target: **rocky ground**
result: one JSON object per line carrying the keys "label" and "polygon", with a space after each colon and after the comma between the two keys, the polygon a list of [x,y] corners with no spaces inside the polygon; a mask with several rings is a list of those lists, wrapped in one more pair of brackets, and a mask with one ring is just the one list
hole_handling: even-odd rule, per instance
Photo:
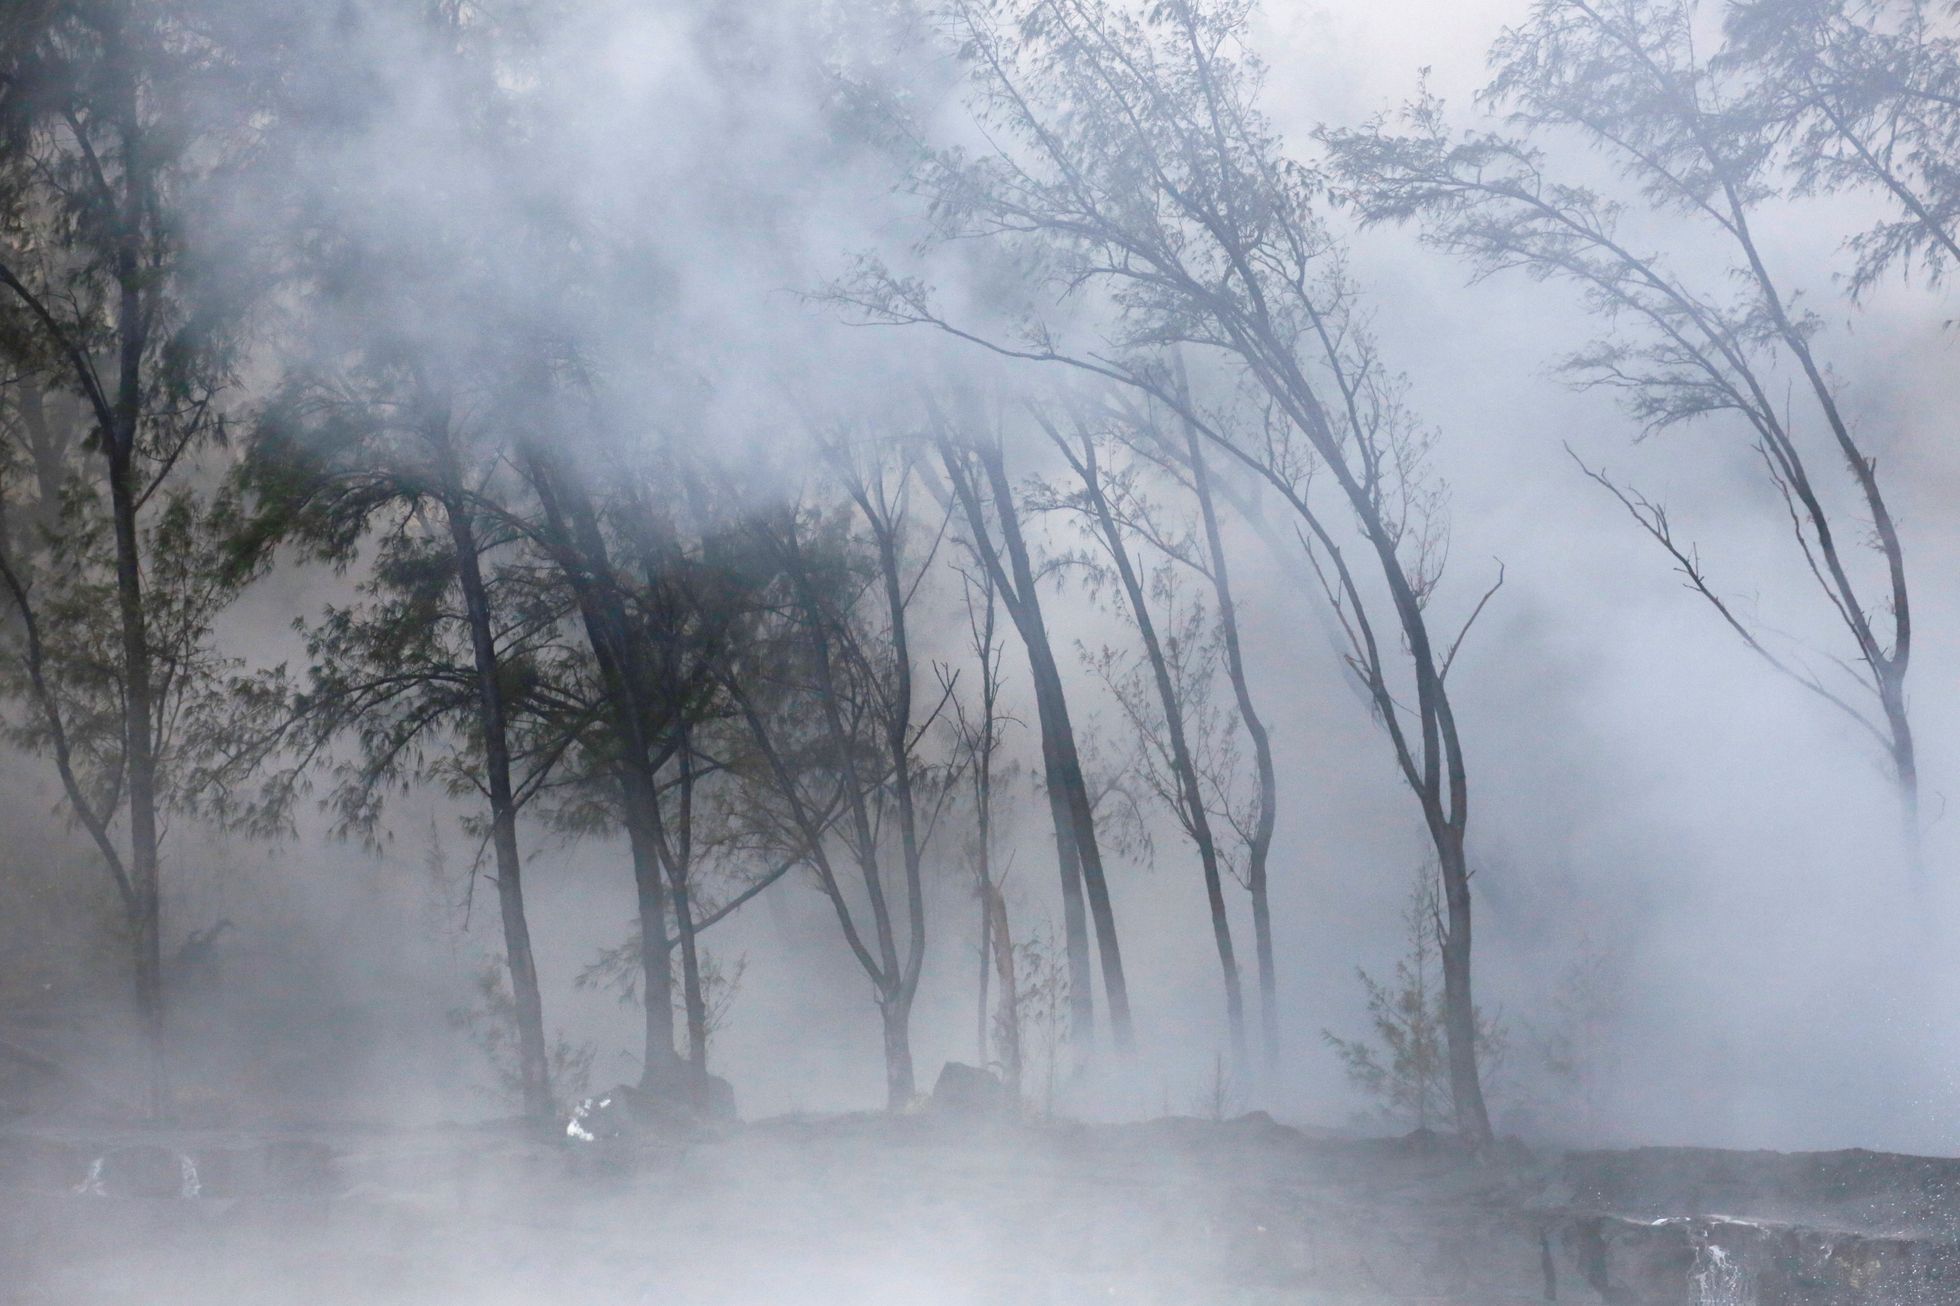
{"label": "rocky ground", "polygon": [[1853,1152],[1800,1155],[1674,1150],[1541,1155],[1516,1146],[1474,1158],[1433,1139],[1359,1141],[1312,1137],[1261,1116],[1090,1127],[931,1111],[903,1118],[867,1116],[649,1128],[586,1142],[495,1126],[418,1130],[142,1130],[19,1120],[0,1133],[0,1301],[11,1303],[306,1303],[310,1306],[704,1303],[1319,1303],[1450,1302],[1960,1303],[1960,1162]]}

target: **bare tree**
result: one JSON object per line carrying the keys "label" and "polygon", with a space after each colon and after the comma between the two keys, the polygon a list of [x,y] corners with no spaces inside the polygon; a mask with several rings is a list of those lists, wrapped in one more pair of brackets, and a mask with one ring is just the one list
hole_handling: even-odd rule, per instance
{"label": "bare tree", "polygon": [[[1243,48],[1245,4],[1166,0],[1141,16],[1097,0],[1027,0],[1011,5],[954,4],[950,21],[972,68],[975,105],[993,146],[976,156],[945,150],[921,159],[913,186],[929,200],[939,241],[987,240],[1010,251],[1039,276],[1053,314],[1097,289],[1108,316],[1078,344],[1037,308],[1018,336],[945,318],[926,283],[870,261],[835,296],[877,322],[932,325],[1014,357],[1065,364],[1149,395],[1203,432],[1211,447],[1255,472],[1292,510],[1348,625],[1352,656],[1441,862],[1448,925],[1443,948],[1453,1093],[1459,1130],[1476,1141],[1490,1136],[1474,1055],[1467,767],[1445,678],[1457,641],[1439,643],[1425,613],[1441,567],[1440,496],[1420,474],[1426,436],[1411,420],[1362,323],[1337,243],[1314,207],[1316,178],[1286,157],[1253,103],[1261,68]],[[1236,421],[1226,406],[1201,404],[1182,393],[1164,351],[1179,345],[1202,352],[1257,422]],[[1341,542],[1346,529],[1357,535],[1378,589],[1350,564]],[[1312,491],[1315,479],[1333,490],[1334,516]],[[1377,620],[1392,622],[1392,643],[1377,637]],[[1390,683],[1395,672],[1407,674],[1409,695]]]}
{"label": "bare tree", "polygon": [[[1328,134],[1341,173],[1371,221],[1421,219],[1435,242],[1470,259],[1481,276],[1512,268],[1575,282],[1613,334],[1573,355],[1564,366],[1580,384],[1616,391],[1648,432],[1700,419],[1730,418],[1753,446],[1796,545],[1794,561],[1817,588],[1850,647],[1818,669],[1718,590],[1694,545],[1678,535],[1665,507],[1590,467],[1585,473],[1615,496],[1720,619],[1753,653],[1855,723],[1882,747],[1895,780],[1911,862],[1918,867],[1919,778],[1906,686],[1912,648],[1912,623],[1902,542],[1877,469],[1815,343],[1822,324],[1771,270],[1756,228],[1764,209],[1781,197],[1772,128],[1731,78],[1696,55],[1692,7],[1672,0],[1540,0],[1529,22],[1499,40],[1485,103],[1508,111],[1523,136],[1476,134],[1453,140],[1437,101],[1425,95],[1411,107],[1401,134],[1382,126]],[[1650,210],[1684,217],[1719,240],[1731,259],[1719,280],[1699,285],[1664,253],[1646,250],[1620,231],[1625,202],[1559,180],[1529,133],[1549,127],[1574,128],[1613,160]],[[1877,575],[1861,575],[1859,535],[1867,524]],[[1778,374],[1778,358],[1792,359],[1798,374],[1787,388]],[[1835,461],[1845,482],[1834,487],[1825,468]],[[1836,506],[1846,490],[1857,508]]]}
{"label": "bare tree", "polygon": [[1254,702],[1244,656],[1238,612],[1203,440],[1195,424],[1183,423],[1187,439],[1184,452],[1203,526],[1205,571],[1213,585],[1227,671],[1242,724],[1252,744],[1257,783],[1257,803],[1251,828],[1247,833],[1247,886],[1251,901],[1261,1004],[1261,1027],[1268,1068],[1277,1064],[1280,1044],[1275,953],[1270,904],[1268,866],[1277,818],[1277,777],[1269,732]]}
{"label": "bare tree", "polygon": [[[1243,881],[1251,902],[1257,964],[1263,1053],[1268,1069],[1277,1065],[1280,1045],[1276,969],[1269,885],[1269,861],[1277,824],[1278,786],[1270,734],[1253,696],[1218,504],[1220,495],[1200,429],[1140,397],[1133,396],[1111,408],[1109,430],[1178,487],[1195,505],[1200,529],[1195,534],[1156,523],[1142,504],[1132,504],[1127,523],[1167,557],[1200,576],[1210,589],[1216,608],[1216,633],[1237,710],[1235,728],[1242,727],[1250,747],[1256,789],[1248,804],[1233,802],[1224,809],[1244,845]],[[1236,776],[1218,775],[1213,783],[1222,792],[1232,789]],[[1242,511],[1254,509],[1227,488],[1225,497]],[[1189,387],[1175,367],[1180,392],[1188,398]]]}

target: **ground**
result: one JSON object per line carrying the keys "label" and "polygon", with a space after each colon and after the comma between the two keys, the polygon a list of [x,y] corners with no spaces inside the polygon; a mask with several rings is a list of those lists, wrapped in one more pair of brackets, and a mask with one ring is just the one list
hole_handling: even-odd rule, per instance
{"label": "ground", "polygon": [[929,1113],[669,1128],[588,1143],[503,1125],[404,1130],[172,1131],[19,1120],[0,1133],[0,1301],[15,1303],[306,1303],[310,1306],[707,1303],[1146,1303],[1853,1302],[1960,1302],[1960,1266],[1951,1266],[1957,1162],[1851,1153],[1800,1155],[1682,1151],[1552,1154],[1506,1145],[1475,1157],[1438,1139],[1346,1140],[1312,1136],[1261,1117],[1094,1126]]}

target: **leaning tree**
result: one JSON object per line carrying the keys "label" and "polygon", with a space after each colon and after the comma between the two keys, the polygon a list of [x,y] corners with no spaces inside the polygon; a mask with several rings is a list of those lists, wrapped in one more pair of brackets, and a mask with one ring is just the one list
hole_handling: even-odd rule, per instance
{"label": "leaning tree", "polygon": [[[911,176],[939,247],[991,242],[1033,283],[1007,307],[1019,328],[946,315],[927,281],[869,259],[836,295],[872,321],[932,325],[1014,357],[1064,364],[1156,400],[1203,432],[1211,448],[1250,470],[1292,510],[1301,540],[1350,637],[1349,662],[1364,684],[1438,856],[1443,884],[1442,944],[1452,1085],[1459,1129],[1479,1141],[1491,1132],[1475,1059],[1467,767],[1446,677],[1461,636],[1438,638],[1429,609],[1441,565],[1441,493],[1422,470],[1428,440],[1371,340],[1337,240],[1317,207],[1318,178],[1288,155],[1255,104],[1262,67],[1244,46],[1249,4],[1167,0],[1140,14],[1097,0],[1026,0],[1006,5],[954,2],[947,16],[971,72],[972,103],[986,148],[926,151]],[[1188,394],[1177,382],[1171,352],[1190,350],[1212,397]]]}

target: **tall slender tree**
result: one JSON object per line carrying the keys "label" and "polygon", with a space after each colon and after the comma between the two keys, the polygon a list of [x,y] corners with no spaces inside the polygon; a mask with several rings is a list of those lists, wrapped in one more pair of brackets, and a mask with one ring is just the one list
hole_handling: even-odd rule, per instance
{"label": "tall slender tree", "polygon": [[[217,199],[249,160],[251,136],[238,123],[276,108],[259,74],[277,67],[281,43],[233,5],[144,6],[121,0],[52,0],[12,7],[0,20],[0,356],[13,376],[9,405],[29,463],[47,490],[53,475],[86,488],[58,529],[64,559],[54,568],[33,565],[34,534],[12,533],[6,589],[20,636],[21,688],[37,741],[59,772],[70,813],[88,832],[118,888],[130,937],[139,1022],[150,1050],[146,1099],[152,1112],[165,1108],[161,817],[172,787],[166,718],[173,712],[170,658],[193,662],[207,627],[170,628],[154,590],[164,583],[150,554],[169,515],[195,511],[187,490],[199,450],[221,433],[243,332],[245,302],[189,241],[193,230],[221,227]],[[84,575],[109,582],[97,598],[113,616],[114,641],[98,651],[116,707],[112,761],[90,743],[75,713],[83,690],[47,616],[63,576],[80,583]],[[101,554],[85,559],[76,550],[85,542]]]}
{"label": "tall slender tree", "polygon": [[[1447,642],[1433,633],[1428,610],[1441,566],[1441,494],[1422,469],[1428,436],[1405,410],[1397,381],[1374,350],[1336,241],[1318,208],[1315,176],[1287,157],[1254,103],[1261,67],[1245,49],[1246,4],[1166,0],[1139,16],[1104,0],[1023,0],[1011,5],[956,3],[952,20],[973,74],[975,110],[990,130],[988,150],[928,152],[913,174],[942,242],[992,241],[1043,278],[1030,325],[1016,333],[945,316],[927,282],[869,259],[835,296],[876,322],[931,325],[1015,358],[1065,365],[1147,395],[1199,428],[1213,449],[1252,471],[1288,505],[1351,638],[1350,663],[1366,688],[1438,857],[1444,886],[1443,960],[1452,1087],[1459,1130],[1476,1142],[1491,1137],[1474,1051],[1468,768],[1446,676],[1462,634]],[[1182,393],[1167,349],[1203,350],[1232,403],[1200,403]],[[1107,316],[1083,321],[1069,310],[1091,286],[1102,293]],[[1359,542],[1367,570],[1351,566],[1343,542]]]}
{"label": "tall slender tree", "polygon": [[1132,695],[1118,694],[1144,743],[1144,756],[1160,760],[1168,782],[1160,787],[1198,856],[1222,978],[1229,1035],[1237,1065],[1246,1068],[1248,1050],[1241,976],[1223,886],[1228,873],[1214,828],[1216,799],[1202,770],[1192,736],[1193,689],[1184,660],[1175,646],[1183,632],[1173,627],[1167,638],[1160,633],[1146,579],[1133,552],[1129,533],[1112,501],[1128,497],[1129,486],[1103,468],[1096,431],[1078,415],[1067,435],[1044,413],[1035,418],[1073,472],[1076,483],[1058,501],[1083,516],[1114,572],[1143,652],[1155,693],[1155,713],[1141,707]]}
{"label": "tall slender tree", "polygon": [[1121,1052],[1134,1048],[1134,1031],[1115,915],[1095,823],[1094,806],[1085,780],[1061,672],[1054,655],[1042,609],[1034,564],[1022,529],[1021,515],[998,436],[977,430],[959,431],[936,405],[929,410],[941,459],[955,501],[968,529],[968,542],[989,572],[1022,640],[1036,701],[1048,800],[1056,834],[1070,985],[1070,1039],[1086,1046],[1093,1042],[1093,994],[1088,925],[1093,925],[1114,1045]]}
{"label": "tall slender tree", "polygon": [[726,688],[749,728],[756,756],[751,820],[811,869],[834,911],[846,943],[872,983],[882,1024],[889,1110],[902,1111],[917,1095],[910,1022],[927,946],[925,863],[951,787],[944,769],[927,763],[922,749],[952,691],[924,711],[915,699],[919,678],[909,632],[912,604],[935,547],[921,560],[910,556],[915,470],[903,454],[886,466],[842,436],[826,442],[826,459],[847,507],[824,519],[798,504],[755,523],[780,579],[784,624],[729,670]]}

